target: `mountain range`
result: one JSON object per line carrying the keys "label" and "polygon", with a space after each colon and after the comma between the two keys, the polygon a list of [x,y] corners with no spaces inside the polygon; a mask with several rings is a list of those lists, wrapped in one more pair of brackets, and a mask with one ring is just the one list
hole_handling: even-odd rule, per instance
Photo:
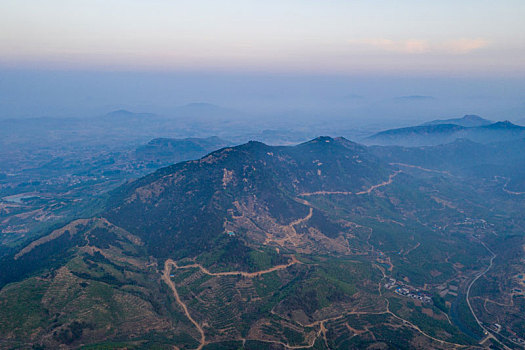
{"label": "mountain range", "polygon": [[[476,156],[473,167],[490,154],[493,161],[510,162],[520,158],[502,158],[497,154],[509,146],[486,146],[460,140],[448,146],[421,148],[367,147],[342,138],[320,137],[295,146],[270,146],[254,141],[234,147],[226,146],[203,157],[171,165],[113,190],[100,210],[49,231],[0,258],[0,347],[85,348],[274,349],[297,348],[333,349],[338,348],[477,348],[490,324],[492,316],[477,301],[492,297],[503,305],[507,294],[518,285],[519,263],[524,224],[520,218],[523,207],[518,191],[505,191],[507,184],[499,180],[456,171],[470,165],[457,155]],[[514,344],[509,339],[523,330],[519,299],[497,320],[505,325],[505,333],[492,335],[487,344]],[[173,145],[171,140],[155,140],[140,151],[146,157],[160,145]],[[496,255],[504,257],[506,269],[496,266],[488,273]],[[487,128],[513,128],[504,122]]]}
{"label": "mountain range", "polygon": [[440,120],[436,120],[424,123],[421,125],[432,125],[447,124],[451,124],[458,125],[466,127],[475,127],[489,125],[493,123],[492,121],[488,120],[476,115],[466,115],[461,118],[456,118]]}
{"label": "mountain range", "polygon": [[458,139],[463,138],[480,143],[487,143],[511,140],[516,139],[525,138],[525,127],[514,124],[509,121],[505,121],[492,123],[490,121],[474,116],[468,115],[460,119],[439,120],[426,123],[422,125],[388,130],[377,133],[363,140],[364,144],[375,145],[425,146],[445,144],[450,143]]}

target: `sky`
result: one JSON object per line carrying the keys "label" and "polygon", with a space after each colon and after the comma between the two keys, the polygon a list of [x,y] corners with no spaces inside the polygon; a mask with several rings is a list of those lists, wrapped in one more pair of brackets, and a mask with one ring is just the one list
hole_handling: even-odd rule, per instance
{"label": "sky", "polygon": [[367,72],[430,74],[464,74],[493,75],[525,73],[525,0],[464,0],[460,1],[390,0],[352,1],[344,0],[187,0],[5,0],[0,2],[0,66],[12,68],[32,68],[181,71],[186,70],[297,72],[351,74]]}
{"label": "sky", "polygon": [[[136,111],[168,114],[178,106],[195,102],[204,102],[255,113],[276,113],[348,116],[354,118],[428,119],[455,117],[465,114],[478,114],[495,119],[519,120],[525,117],[525,0],[443,0],[437,1],[415,0],[264,0],[2,0],[0,4],[0,119],[48,116],[70,117],[98,115],[122,108]],[[406,96],[427,96],[412,99]]]}

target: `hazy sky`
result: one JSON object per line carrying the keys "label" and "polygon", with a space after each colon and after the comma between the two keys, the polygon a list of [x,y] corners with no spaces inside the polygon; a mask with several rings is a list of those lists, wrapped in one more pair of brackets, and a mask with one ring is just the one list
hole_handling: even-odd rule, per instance
{"label": "hazy sky", "polygon": [[512,75],[525,73],[525,0],[445,0],[435,1],[413,0],[377,0],[361,1],[339,0],[187,0],[2,0],[0,4],[0,68],[40,68],[116,70],[204,70],[342,73],[368,72],[431,74]]}
{"label": "hazy sky", "polygon": [[[170,114],[177,106],[194,102],[206,102],[257,113],[304,113],[325,117],[329,115],[357,118],[415,118],[423,120],[477,113],[496,120],[525,118],[525,0],[249,0],[0,0],[0,119],[39,116],[92,116],[121,108]],[[430,98],[399,99],[410,95],[422,95]]]}

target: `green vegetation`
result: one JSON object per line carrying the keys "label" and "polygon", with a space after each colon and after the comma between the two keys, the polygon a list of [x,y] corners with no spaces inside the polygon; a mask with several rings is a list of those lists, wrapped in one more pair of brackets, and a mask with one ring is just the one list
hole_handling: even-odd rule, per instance
{"label": "green vegetation", "polygon": [[208,252],[199,255],[198,261],[205,266],[209,267],[213,271],[224,271],[239,270],[249,272],[257,271],[267,269],[273,266],[287,263],[288,257],[284,255],[276,253],[275,249],[264,247],[257,249],[249,246],[242,240],[238,237],[231,237],[223,235],[215,240],[215,248]]}
{"label": "green vegetation", "polygon": [[9,315],[9,317],[0,317],[0,334],[5,334],[13,332],[18,339],[26,336],[43,324],[48,323],[49,314],[49,310],[43,306],[41,301],[50,283],[36,278],[32,278],[24,281],[19,285],[14,284],[4,287],[1,292],[0,297],[0,303],[3,315]]}
{"label": "green vegetation", "polygon": [[[245,349],[271,349],[285,344],[296,346],[314,342],[313,349],[380,347],[402,349],[443,347],[404,321],[414,324],[426,334],[448,342],[471,345],[483,336],[462,296],[471,280],[487,267],[491,254],[498,254],[493,267],[471,288],[471,300],[477,316],[486,324],[493,323],[489,314],[497,314],[506,321],[502,335],[523,330],[523,298],[509,296],[508,292],[519,285],[515,276],[520,274],[525,222],[521,217],[525,205],[500,189],[498,181],[430,172],[410,167],[397,174],[395,167],[373,155],[368,148],[341,139],[320,138],[296,147],[272,147],[256,142],[215,152],[200,161],[175,164],[112,191],[101,217],[72,223],[58,233],[49,230],[22,252],[13,248],[0,256],[0,337],[13,344],[32,343],[35,347],[82,346],[87,349],[127,348],[131,349],[198,348],[204,331],[207,349],[241,348],[245,339]],[[415,296],[395,294],[398,287],[433,298],[423,302]]]}

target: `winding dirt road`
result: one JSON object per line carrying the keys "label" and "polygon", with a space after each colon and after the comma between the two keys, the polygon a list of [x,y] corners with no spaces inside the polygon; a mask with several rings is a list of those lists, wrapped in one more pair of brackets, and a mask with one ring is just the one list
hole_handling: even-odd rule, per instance
{"label": "winding dirt road", "polygon": [[[492,268],[494,259],[498,256],[483,242],[479,241],[491,255],[489,266],[485,269],[476,275],[474,279],[470,283],[467,288],[466,299],[467,304],[474,318],[479,326],[484,332],[486,336],[480,343],[481,344],[485,343],[489,339],[493,339],[507,350],[512,350],[504,344],[485,327],[484,327],[482,323],[478,318],[470,302],[470,294],[471,288],[477,280],[483,276]],[[500,334],[500,335],[509,341],[511,340]]]}
{"label": "winding dirt road", "polygon": [[[204,273],[211,276],[234,276],[238,275],[250,278],[256,277],[265,274],[280,270],[285,269],[295,264],[302,263],[292,254],[291,260],[288,264],[278,265],[268,269],[250,273],[241,271],[221,272],[215,273],[211,272],[200,264],[195,264],[180,266],[173,260],[169,259],[165,261],[164,268],[162,275],[162,280],[169,286],[172,291],[177,303],[181,306],[185,315],[196,328],[200,334],[200,343],[196,350],[201,350],[206,345],[210,343],[206,341],[205,332],[201,326],[191,315],[186,305],[180,297],[174,282],[170,279],[171,269],[173,267],[177,269],[199,268]],[[305,347],[294,347],[278,342],[288,348],[293,348],[297,349]],[[312,347],[313,345],[307,347]]]}
{"label": "winding dirt road", "polygon": [[397,315],[390,310],[390,302],[387,297],[383,296],[382,289],[381,291],[383,280],[388,277],[385,272],[385,270],[378,265],[374,264],[374,266],[379,269],[383,276],[383,277],[379,283],[378,286],[379,295],[383,297],[387,306],[385,306],[386,310],[382,314],[388,314],[392,316],[402,322],[406,325],[412,328],[424,336],[443,345],[449,345],[455,348],[464,348],[469,346],[450,342],[436,338],[430,335],[423,331],[420,327],[409,321]]}
{"label": "winding dirt road", "polygon": [[174,266],[177,269],[181,269],[198,268],[204,273],[211,276],[234,276],[238,275],[250,278],[253,278],[265,274],[280,270],[285,269],[291,266],[300,262],[293,254],[289,263],[282,265],[277,265],[272,267],[268,269],[255,272],[234,271],[224,272],[212,272],[207,269],[200,264],[192,264],[179,266],[176,262],[170,259],[166,260],[166,264]]}
{"label": "winding dirt road", "polygon": [[509,194],[516,195],[524,195],[525,193],[525,192],[520,192],[509,190],[508,191],[507,186],[510,181],[511,180],[508,180],[503,187],[503,191]]}
{"label": "winding dirt road", "polygon": [[299,196],[304,197],[312,196],[317,195],[331,195],[335,194],[344,195],[360,195],[369,194],[376,189],[381,187],[386,186],[392,183],[394,178],[403,171],[399,170],[388,176],[390,177],[388,180],[378,184],[374,185],[367,189],[359,192],[341,191],[325,191],[307,192],[299,194]]}
{"label": "winding dirt road", "polygon": [[295,228],[295,226],[310,220],[313,214],[313,208],[310,203],[306,201],[299,198],[296,198],[297,201],[309,207],[309,212],[304,218],[300,218],[291,222],[291,223],[283,227],[283,232],[285,233],[285,237],[278,239],[274,238],[270,233],[266,233],[267,237],[264,243],[266,245],[272,242],[276,243],[281,246],[284,246],[285,243],[288,242],[297,247],[297,241],[300,237]]}
{"label": "winding dirt road", "polygon": [[[250,273],[241,271],[220,272],[216,273],[211,272],[200,264],[194,264],[179,266],[176,262],[171,259],[166,260],[162,276],[162,280],[170,287],[177,302],[181,307],[185,315],[196,328],[200,334],[200,343],[196,350],[201,350],[206,345],[211,343],[206,340],[204,329],[201,326],[191,315],[185,303],[181,300],[176,287],[170,276],[172,267],[179,269],[199,268],[204,273],[211,276],[242,276],[252,278],[279,270],[285,269],[295,264],[302,263],[293,256],[288,264],[278,265],[268,269]],[[461,348],[465,346],[448,342],[431,336],[423,331],[417,326],[409,321],[398,316],[391,311],[389,307],[389,301],[385,297],[386,306],[386,310],[378,312],[362,312],[356,311],[346,312],[340,315],[320,320],[304,326],[309,327],[320,326],[314,338],[313,336],[306,345],[291,345],[278,341],[244,338],[239,340],[244,342],[247,340],[255,340],[278,344],[283,346],[288,349],[303,349],[312,348],[316,341],[321,335],[327,344],[325,323],[331,321],[339,319],[352,314],[389,314],[428,338],[441,344],[446,344],[454,346],[456,348]],[[379,285],[381,296],[381,281]]]}
{"label": "winding dirt road", "polygon": [[402,163],[399,163],[395,162],[393,163],[388,163],[391,165],[395,165],[405,167],[412,168],[427,172],[431,172],[436,173],[443,174],[451,176],[453,175],[451,173],[447,171],[443,171],[425,168],[420,166]]}
{"label": "winding dirt road", "polygon": [[288,225],[291,229],[292,228],[295,226],[307,221],[312,218],[313,213],[313,209],[311,206],[309,209],[309,212],[306,217],[302,218],[300,218],[292,222]]}
{"label": "winding dirt road", "polygon": [[376,189],[381,187],[386,186],[392,183],[394,178],[402,171],[400,170],[397,171],[390,175],[388,180],[376,185],[371,186],[369,189],[359,192],[356,193],[356,195],[370,194],[372,191]]}
{"label": "winding dirt road", "polygon": [[200,334],[200,344],[197,350],[200,350],[207,344],[204,331],[197,321],[195,321],[189,312],[187,307],[185,303],[181,299],[174,283],[170,277],[170,273],[171,269],[170,265],[174,264],[176,266],[173,260],[170,259],[165,262],[162,276],[162,280],[170,287],[177,302],[182,308],[186,316],[195,327],[196,327]]}

